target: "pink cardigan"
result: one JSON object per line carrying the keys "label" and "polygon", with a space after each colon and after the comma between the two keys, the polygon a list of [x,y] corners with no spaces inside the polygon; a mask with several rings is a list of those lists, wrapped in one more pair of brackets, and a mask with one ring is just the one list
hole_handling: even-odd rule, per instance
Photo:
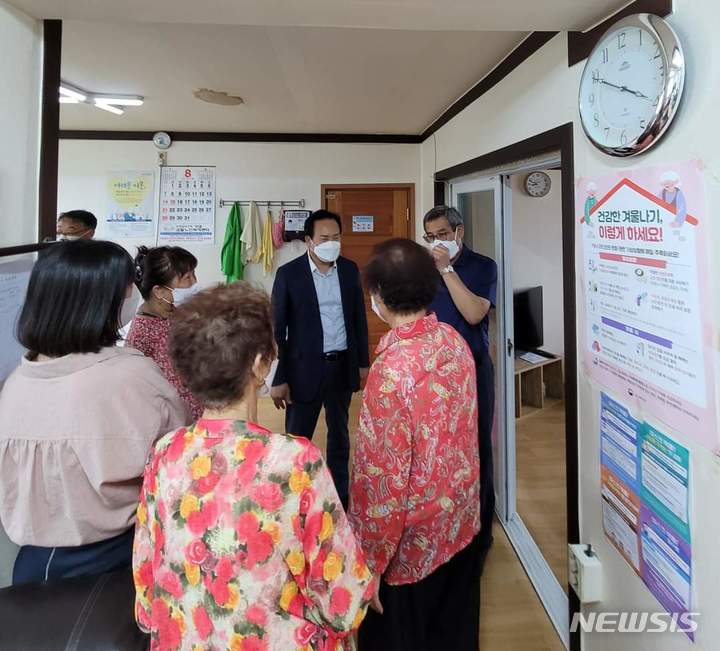
{"label": "pink cardigan", "polygon": [[0,519],[10,539],[18,545],[57,546],[75,546],[107,539],[125,531],[134,524],[144,466],[152,445],[159,436],[188,423],[190,419],[184,403],[153,362],[135,349],[110,347],[95,354],[73,354],[47,361],[23,361],[6,382],[0,395]]}

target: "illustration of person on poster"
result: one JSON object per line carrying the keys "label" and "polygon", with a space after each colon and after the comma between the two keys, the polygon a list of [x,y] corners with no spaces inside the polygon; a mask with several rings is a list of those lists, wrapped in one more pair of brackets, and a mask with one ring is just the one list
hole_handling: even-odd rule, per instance
{"label": "illustration of person on poster", "polygon": [[687,215],[686,201],[684,195],[680,189],[680,176],[675,172],[670,170],[661,175],[660,182],[663,188],[658,197],[674,208],[676,217],[674,221],[670,224],[671,228],[680,228],[685,222]]}

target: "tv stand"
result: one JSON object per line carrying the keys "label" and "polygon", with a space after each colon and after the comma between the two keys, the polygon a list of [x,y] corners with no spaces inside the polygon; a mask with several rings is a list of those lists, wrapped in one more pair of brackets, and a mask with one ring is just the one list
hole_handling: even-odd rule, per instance
{"label": "tv stand", "polygon": [[516,418],[521,418],[546,407],[551,399],[560,400],[564,399],[564,381],[563,360],[561,356],[548,357],[551,354],[540,351],[532,351],[547,358],[544,361],[532,364],[518,358],[515,359],[515,412]]}

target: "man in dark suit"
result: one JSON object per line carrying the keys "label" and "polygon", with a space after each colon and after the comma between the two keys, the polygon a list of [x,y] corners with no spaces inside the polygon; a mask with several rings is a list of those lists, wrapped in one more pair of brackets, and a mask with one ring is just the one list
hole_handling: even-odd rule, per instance
{"label": "man in dark suit", "polygon": [[363,293],[357,264],[340,256],[342,224],[340,216],[325,210],[317,210],[307,219],[305,225],[305,241],[309,252],[278,268],[272,292],[274,324],[279,359],[271,393],[276,408],[286,408],[286,431],[312,439],[321,408],[325,408],[328,431],[327,460],[341,501],[347,506],[349,476],[348,469],[350,447],[348,425],[351,396],[363,386],[369,367],[368,332]]}

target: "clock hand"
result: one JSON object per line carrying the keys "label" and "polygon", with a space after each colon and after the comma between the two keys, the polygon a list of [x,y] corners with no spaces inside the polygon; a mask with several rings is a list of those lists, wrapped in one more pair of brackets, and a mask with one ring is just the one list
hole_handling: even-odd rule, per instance
{"label": "clock hand", "polygon": [[625,86],[614,84],[603,79],[598,80],[600,83],[617,89],[622,92],[626,92],[635,96],[649,100],[650,98],[642,93],[641,92],[629,89]]}

